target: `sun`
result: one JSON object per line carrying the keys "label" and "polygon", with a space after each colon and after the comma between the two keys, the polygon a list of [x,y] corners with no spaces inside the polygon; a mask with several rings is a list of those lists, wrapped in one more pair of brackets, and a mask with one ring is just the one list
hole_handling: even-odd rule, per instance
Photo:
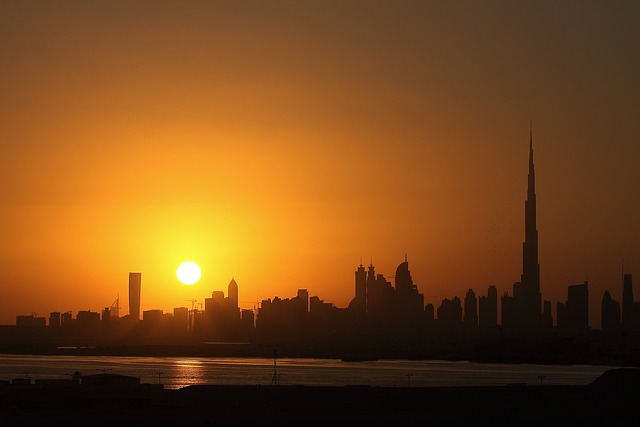
{"label": "sun", "polygon": [[177,277],[180,282],[186,285],[191,285],[197,283],[201,276],[201,271],[199,266],[195,262],[187,261],[181,264],[177,269],[176,274]]}

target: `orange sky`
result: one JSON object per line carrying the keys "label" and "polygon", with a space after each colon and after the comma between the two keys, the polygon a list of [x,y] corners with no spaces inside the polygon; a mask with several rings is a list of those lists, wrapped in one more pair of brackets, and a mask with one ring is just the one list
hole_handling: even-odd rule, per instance
{"label": "orange sky", "polygon": [[[237,282],[243,309],[265,298],[294,296],[298,287],[344,308],[353,296],[354,272],[361,259],[390,278],[407,252],[411,273],[426,301],[438,306],[442,298],[462,297],[469,287],[484,295],[489,284],[508,292],[520,275],[528,158],[529,119],[533,119],[542,294],[554,304],[567,298],[566,286],[589,279],[592,326],[600,328],[600,302],[605,288],[621,301],[621,263],[636,276],[636,294],[640,300],[640,168],[640,108],[639,3],[566,2],[292,1],[153,1],[4,1],[0,3],[0,285],[0,324],[15,324],[16,315],[56,311],[101,310],[119,298],[126,314],[128,272],[142,271],[142,309],[173,309],[210,296],[212,290],[224,290],[233,276]],[[191,287],[179,284],[175,276],[177,265],[188,258],[202,266],[202,281]]]}

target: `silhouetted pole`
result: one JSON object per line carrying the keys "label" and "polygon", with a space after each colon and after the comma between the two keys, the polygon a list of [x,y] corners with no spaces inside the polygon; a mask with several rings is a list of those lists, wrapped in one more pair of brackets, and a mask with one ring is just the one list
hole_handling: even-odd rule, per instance
{"label": "silhouetted pole", "polygon": [[409,389],[410,385],[410,382],[412,374],[410,373],[408,373],[406,374],[407,378],[407,386]]}
{"label": "silhouetted pole", "polygon": [[164,372],[159,371],[157,372],[156,373],[158,377],[158,384],[160,384],[160,375]]}
{"label": "silhouetted pole", "polygon": [[273,352],[274,362],[274,369],[272,381],[272,385],[277,385],[278,383],[278,378],[276,360],[276,351],[275,348]]}

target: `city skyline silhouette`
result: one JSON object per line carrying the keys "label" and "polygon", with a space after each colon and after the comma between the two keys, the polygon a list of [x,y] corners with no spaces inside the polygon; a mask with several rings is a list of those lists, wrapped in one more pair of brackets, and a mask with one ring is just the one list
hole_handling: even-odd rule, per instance
{"label": "city skyline silhouette", "polygon": [[[442,299],[425,302],[424,295],[413,281],[408,265],[408,256],[405,252],[404,261],[396,268],[393,285],[383,274],[376,274],[372,258],[366,273],[362,261],[357,269],[353,298],[347,307],[338,307],[331,301],[323,301],[317,293],[311,295],[321,304],[333,309],[345,308],[352,312],[370,316],[382,316],[380,322],[389,324],[392,318],[405,317],[416,323],[424,322],[425,314],[430,321],[447,322],[454,326],[499,326],[506,330],[528,331],[554,327],[562,333],[563,328],[569,330],[568,337],[579,331],[580,339],[588,339],[588,329],[622,331],[623,322],[627,328],[640,323],[640,314],[635,314],[633,292],[632,275],[623,271],[619,290],[622,296],[622,311],[619,301],[612,298],[608,288],[601,298],[593,294],[589,298],[588,279],[582,284],[571,284],[567,286],[568,299],[556,301],[543,300],[540,283],[540,265],[538,261],[538,242],[535,169],[533,139],[533,120],[529,121],[529,149],[527,187],[524,214],[524,241],[522,245],[522,273],[519,281],[514,281],[512,289],[498,289],[492,283],[487,286],[489,294],[476,297],[477,289],[469,288],[462,304],[461,295],[452,295]],[[234,316],[243,323],[250,322],[252,326],[270,316],[272,298],[255,301],[252,309],[240,309],[237,281],[232,276],[225,299],[225,290],[211,290],[211,297],[190,300],[192,307],[174,306],[172,312],[164,313],[164,309],[152,308],[141,312],[141,272],[130,272],[128,291],[128,317],[137,321],[144,320],[143,314],[179,317],[186,309],[189,320],[189,330],[194,329],[197,315],[211,316],[208,302],[225,301],[227,315],[213,315],[216,333],[230,328],[234,331],[227,337],[249,336],[236,332],[240,325],[232,325]],[[47,319],[34,313],[15,317],[18,326],[43,325],[59,327],[76,319],[72,310],[65,313],[53,310]],[[119,295],[116,302],[100,311],[83,310],[78,313],[82,316],[92,315],[95,320],[122,317]],[[590,324],[589,299],[601,300],[601,324]],[[309,312],[309,294],[307,289],[298,289],[297,300],[303,290],[305,312]],[[403,329],[406,325],[390,323],[390,327]],[[483,324],[482,319],[488,316],[496,320]],[[281,296],[273,295],[273,302],[281,303]],[[579,310],[581,318],[576,320],[572,311]],[[616,304],[611,313],[605,304]],[[277,327],[285,330],[289,325],[283,324]],[[581,288],[580,296],[571,295]],[[451,303],[459,306],[450,308]]]}
{"label": "city skyline silhouette", "polygon": [[[541,290],[544,301],[566,301],[568,286],[589,282],[589,324],[600,325],[600,296],[609,290],[612,300],[621,301],[622,270],[632,273],[639,270],[639,132],[636,121],[639,64],[635,52],[637,4],[623,1],[615,7],[542,3],[530,5],[443,4],[432,2],[322,4],[188,2],[183,7],[164,0],[152,4],[4,3],[0,8],[3,58],[0,141],[0,282],[6,294],[0,303],[0,324],[14,324],[16,316],[101,309],[127,297],[127,273],[142,271],[145,283],[141,310],[172,308],[194,299],[202,300],[234,277],[241,287],[240,308],[249,309],[264,299],[291,296],[303,288],[344,309],[353,297],[352,270],[372,257],[377,271],[389,279],[407,253],[413,279],[427,304],[495,286],[500,296],[522,278],[523,206],[526,195],[528,122],[533,118]],[[188,287],[176,280],[175,268],[190,258],[202,267],[202,280]]]}
{"label": "city skyline silhouette", "polygon": [[[601,298],[601,326],[589,325],[589,282],[567,285],[567,300],[553,302],[542,298],[538,256],[537,197],[532,124],[530,120],[527,188],[524,209],[524,234],[520,280],[513,283],[512,291],[499,292],[495,285],[489,285],[485,296],[469,288],[463,300],[458,296],[428,303],[413,280],[406,252],[391,280],[376,271],[372,259],[367,269],[360,263],[355,272],[354,294],[348,307],[341,308],[300,287],[293,298],[276,296],[256,302],[252,310],[240,308],[238,283],[232,278],[226,290],[211,290],[211,297],[190,300],[191,308],[180,306],[167,313],[157,308],[141,311],[142,291],[141,272],[129,272],[128,315],[121,316],[120,300],[100,312],[80,311],[75,318],[72,312],[51,312],[48,319],[31,315],[16,316],[16,330],[4,328],[5,347],[11,351],[31,345],[54,344],[58,350],[80,340],[89,348],[129,345],[173,346],[188,343],[192,345],[220,342],[273,346],[274,370],[273,386],[278,383],[276,372],[276,352],[283,346],[299,357],[338,357],[345,361],[391,358],[491,361],[496,362],[514,361],[534,363],[640,363],[635,358],[635,349],[640,343],[640,301],[634,301],[632,274],[622,271],[622,303],[612,298],[608,289]],[[182,275],[180,267],[176,274],[182,283],[198,282]],[[239,351],[241,355],[257,355],[245,350]],[[451,340],[457,343],[449,349]]]}
{"label": "city skyline silhouette", "polygon": [[0,1],[0,362],[0,421],[10,425],[69,423],[148,425],[192,423],[231,425],[255,424],[336,426],[428,423],[438,425],[634,425],[639,420],[636,390],[640,381],[640,134],[640,54],[640,1],[615,2],[376,0],[315,1],[263,0]]}

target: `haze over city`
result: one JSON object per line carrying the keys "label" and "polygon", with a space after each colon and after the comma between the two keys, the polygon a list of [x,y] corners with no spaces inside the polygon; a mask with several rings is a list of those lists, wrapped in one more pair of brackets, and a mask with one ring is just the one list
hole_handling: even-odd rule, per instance
{"label": "haze over city", "polygon": [[[493,285],[502,293],[520,279],[531,119],[535,154],[540,287],[544,300],[565,301],[568,285],[589,281],[591,326],[599,326],[602,294],[606,289],[619,301],[622,293],[621,269],[640,277],[640,175],[639,168],[640,59],[637,54],[639,6],[636,2],[412,2],[404,1],[296,2],[144,1],[134,2],[1,2],[0,108],[0,280],[4,294],[0,307],[0,324],[13,324],[17,315],[55,311],[100,310],[119,297],[125,308],[129,271],[142,272],[142,309],[172,309],[224,289],[233,277],[240,287],[239,306],[249,309],[264,298],[293,296],[300,287],[342,308],[354,297],[354,269],[371,261],[388,278],[407,255],[415,283],[428,304]],[[202,277],[195,285],[182,285],[175,276],[177,266],[188,259],[202,267]]]}

